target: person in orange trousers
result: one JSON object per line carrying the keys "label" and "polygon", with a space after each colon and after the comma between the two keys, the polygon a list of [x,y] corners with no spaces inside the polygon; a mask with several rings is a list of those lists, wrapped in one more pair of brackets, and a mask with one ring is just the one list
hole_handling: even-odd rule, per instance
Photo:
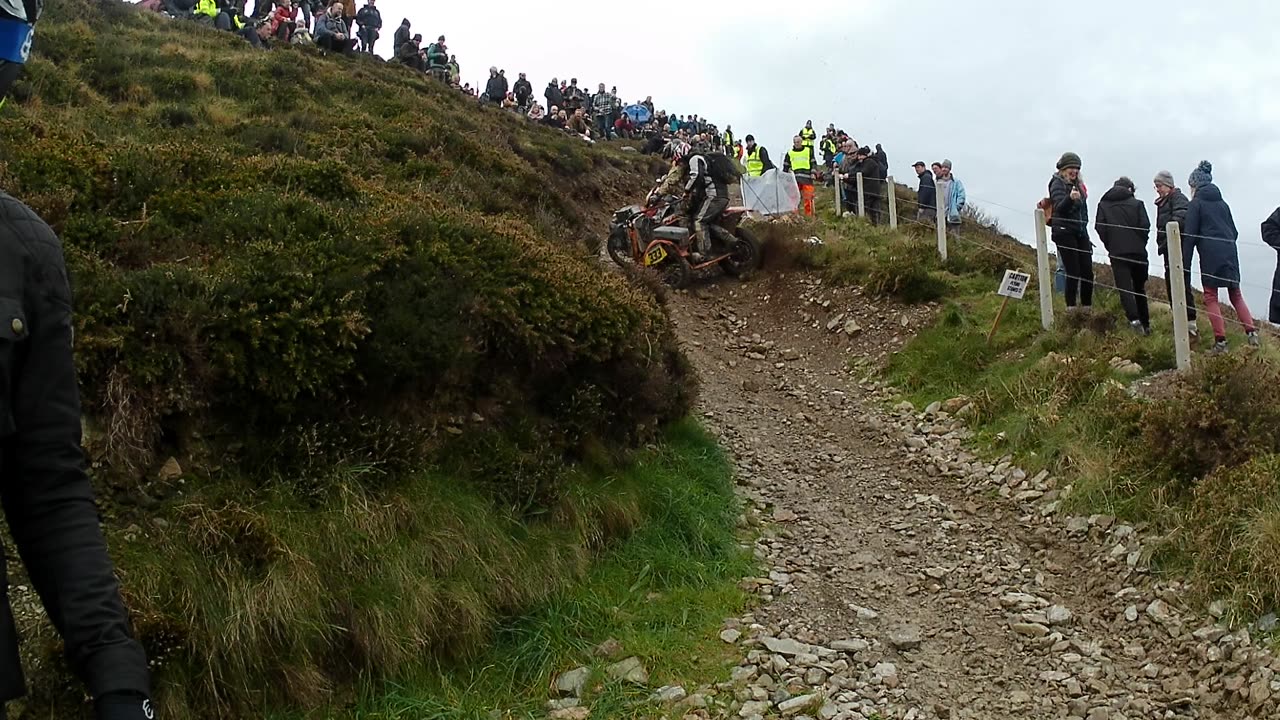
{"label": "person in orange trousers", "polygon": [[813,176],[813,157],[809,147],[805,146],[802,137],[798,135],[793,138],[793,148],[785,155],[783,171],[794,174],[801,196],[801,207],[804,215],[813,217],[816,213],[814,204],[815,192]]}

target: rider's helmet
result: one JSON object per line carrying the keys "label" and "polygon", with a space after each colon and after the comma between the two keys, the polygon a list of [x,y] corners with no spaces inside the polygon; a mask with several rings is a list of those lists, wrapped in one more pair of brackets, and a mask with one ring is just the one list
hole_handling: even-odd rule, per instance
{"label": "rider's helmet", "polygon": [[682,160],[692,152],[691,148],[688,143],[678,140],[671,140],[663,147],[662,156],[667,160],[678,161]]}
{"label": "rider's helmet", "polygon": [[32,42],[34,25],[42,11],[43,0],[0,0],[0,105],[18,78],[29,55]]}

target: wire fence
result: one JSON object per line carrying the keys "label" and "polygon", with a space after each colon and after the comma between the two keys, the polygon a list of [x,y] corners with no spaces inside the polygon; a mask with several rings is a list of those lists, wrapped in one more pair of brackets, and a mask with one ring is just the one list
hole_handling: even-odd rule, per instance
{"label": "wire fence", "polygon": [[[941,214],[933,207],[905,197],[899,208],[896,184],[891,176],[886,179],[873,179],[869,185],[861,177],[855,188],[842,184],[850,177],[837,174],[833,176],[841,191],[837,193],[837,212],[841,213],[845,205],[852,205],[860,215],[866,215],[870,198],[877,211],[875,215],[884,215],[884,208],[878,205],[887,199],[890,208],[891,224],[913,226],[936,232]],[[1141,288],[1125,287],[1099,280],[1092,274],[1076,274],[1067,270],[1063,257],[1064,253],[1088,254],[1087,267],[1092,269],[1094,262],[1093,238],[1084,236],[1077,239],[1087,247],[1074,247],[1063,240],[1054,242],[1059,255],[1056,272],[1062,272],[1065,280],[1078,283],[1077,291],[1087,287],[1090,295],[1094,289],[1109,290],[1120,296],[1127,316],[1142,314],[1138,306],[1122,301],[1139,300],[1147,302],[1149,323],[1149,311],[1152,306],[1167,308],[1176,315],[1179,311],[1173,299],[1168,301],[1148,296],[1145,281]],[[1203,295],[1205,311],[1213,325],[1237,327],[1250,334],[1257,333],[1258,324],[1225,315],[1221,306],[1225,304],[1236,305],[1230,294],[1244,287],[1272,293],[1272,288],[1242,281],[1239,277],[1226,277],[1201,270],[1200,275],[1205,288]],[[964,243],[1005,258],[1022,267],[1027,266],[1027,258],[1018,256],[982,241],[970,233],[946,232],[944,221],[939,241],[939,250],[945,260],[947,241]],[[1150,262],[1146,254],[1140,259],[1107,253],[1103,256],[1110,259],[1113,271],[1123,263],[1147,266],[1146,281],[1164,279],[1168,284],[1187,281],[1173,277],[1172,261],[1166,255],[1164,273],[1150,274]],[[1177,255],[1181,256],[1181,247],[1190,242],[1194,251],[1196,243],[1207,240],[1274,249],[1270,245],[1198,235],[1183,235],[1180,231],[1181,223],[1172,224],[1164,230],[1171,239],[1177,237],[1179,244]],[[1038,234],[1044,237],[1043,248],[1037,243],[1037,253],[1047,254],[1047,225],[1041,212],[1032,213],[981,197],[969,196],[974,201],[1007,209],[1034,219]],[[1094,221],[1094,228],[1134,230],[1148,235],[1159,227],[1144,227]],[[1194,293],[1187,293],[1186,306],[1180,311],[1189,318],[1196,313]],[[934,222],[923,222],[911,216],[920,216],[920,210],[925,210],[935,217]],[[1237,314],[1251,316],[1241,295]],[[1046,256],[1038,262],[1034,275],[1039,276],[1041,267],[1050,267]],[[1051,313],[1051,303],[1046,300],[1042,302],[1042,313]],[[1228,289],[1227,298],[1219,300],[1218,289]],[[1054,278],[1037,278],[1053,288]],[[879,189],[881,182],[886,183],[884,194],[867,188]],[[1184,367],[1189,361],[1189,355],[1185,360],[1180,356],[1179,366]],[[1045,327],[1051,325],[1051,317],[1045,317]],[[856,198],[846,197],[849,192],[856,192]],[[1191,273],[1184,263],[1182,272]],[[1194,334],[1194,325],[1190,325],[1187,330]],[[1145,273],[1137,272],[1135,276],[1139,277]],[[1134,272],[1127,267],[1124,272]],[[1142,318],[1129,318],[1138,321]]]}

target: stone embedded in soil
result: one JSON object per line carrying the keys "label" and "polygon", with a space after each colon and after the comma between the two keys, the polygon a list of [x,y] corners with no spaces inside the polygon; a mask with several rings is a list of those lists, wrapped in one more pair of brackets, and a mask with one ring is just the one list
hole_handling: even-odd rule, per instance
{"label": "stone embedded in soil", "polygon": [[630,657],[607,667],[605,672],[613,679],[640,685],[648,684],[649,676],[638,657]]}
{"label": "stone embedded in soil", "polygon": [[912,625],[904,625],[893,629],[889,632],[888,637],[889,643],[896,649],[902,651],[913,650],[919,648],[922,642],[922,634],[919,627]]}
{"label": "stone embedded in soil", "polygon": [[561,674],[557,677],[555,683],[557,692],[564,696],[580,697],[590,677],[591,671],[586,667],[579,667]]}
{"label": "stone embedded in soil", "polygon": [[678,702],[686,698],[687,693],[682,686],[664,686],[653,693],[650,697],[651,702],[667,704]]}
{"label": "stone embedded in soil", "polygon": [[734,629],[727,629],[721,632],[719,636],[722,641],[729,644],[736,643],[741,638],[742,634],[739,630]]}
{"label": "stone embedded in soil", "polygon": [[606,640],[594,648],[593,653],[596,657],[611,659],[615,659],[621,656],[624,650],[620,642],[615,639],[611,638]]}
{"label": "stone embedded in soil", "polygon": [[792,639],[782,639],[771,637],[766,637],[761,640],[765,646],[770,652],[789,657],[792,657],[804,654],[812,654],[813,648],[805,643],[801,643]]}

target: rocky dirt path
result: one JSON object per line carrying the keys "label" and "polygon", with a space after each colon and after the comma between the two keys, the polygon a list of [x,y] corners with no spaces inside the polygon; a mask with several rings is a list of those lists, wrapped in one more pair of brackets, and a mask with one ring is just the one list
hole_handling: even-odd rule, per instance
{"label": "rocky dirt path", "polygon": [[743,660],[731,684],[694,691],[666,712],[668,717],[951,718],[1085,718],[1089,720],[1151,718],[1277,718],[1280,663],[1243,629],[1232,633],[1186,611],[1179,584],[1155,579],[1146,571],[1141,531],[1105,517],[1071,518],[1057,514],[1057,480],[1048,476],[1030,477],[1007,462],[988,463],[965,452],[966,430],[947,410],[963,415],[963,399],[921,412],[903,405],[887,411],[891,393],[856,368],[876,363],[904,342],[932,311],[869,303],[853,290],[829,290],[799,274],[774,274],[750,284],[712,283],[674,298],[672,316],[703,381],[701,410],[735,455],[740,491],[754,514],[769,522],[755,550],[770,569],[769,577],[746,581],[763,601],[753,615],[727,622],[722,638],[741,647]]}

